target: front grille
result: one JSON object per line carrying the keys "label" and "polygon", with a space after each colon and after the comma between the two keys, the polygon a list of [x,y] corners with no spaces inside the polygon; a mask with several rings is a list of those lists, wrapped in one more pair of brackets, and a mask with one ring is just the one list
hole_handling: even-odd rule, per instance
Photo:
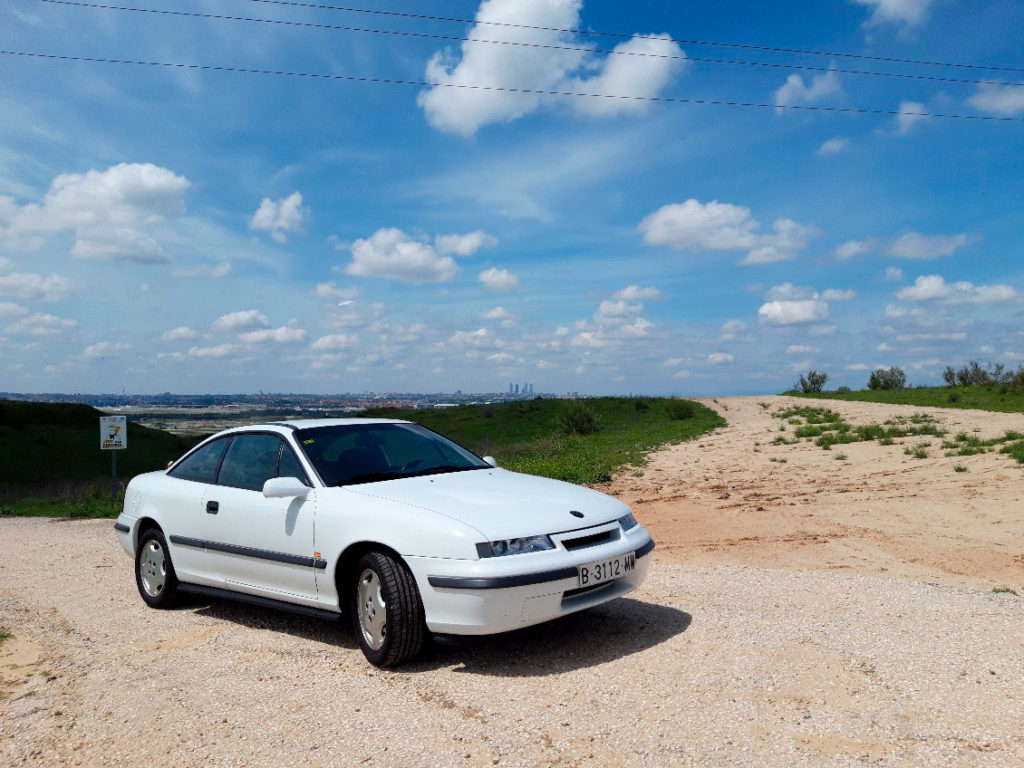
{"label": "front grille", "polygon": [[595,546],[611,541],[619,539],[619,532],[617,528],[572,539],[563,539],[562,544],[567,550],[572,551]]}
{"label": "front grille", "polygon": [[584,594],[600,590],[609,586],[615,582],[605,582],[602,583],[585,587],[566,590],[563,594],[563,600]]}

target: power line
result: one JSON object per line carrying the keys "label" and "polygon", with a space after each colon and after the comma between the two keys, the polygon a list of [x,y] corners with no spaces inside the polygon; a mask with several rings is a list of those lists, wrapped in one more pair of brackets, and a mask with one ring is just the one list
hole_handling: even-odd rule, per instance
{"label": "power line", "polygon": [[[626,39],[635,38],[665,41],[662,37],[648,35],[543,26],[430,15],[404,12],[346,6],[325,5],[294,0],[247,0],[251,2],[283,6],[379,15],[403,18],[466,24],[474,24],[542,31],[548,31],[590,36]],[[749,50],[843,58],[850,58],[893,63],[1024,73],[1024,68],[965,63],[959,63],[875,56],[859,54],[736,43],[678,38],[671,38],[667,41],[682,44],[735,48]]]}
{"label": "power line", "polygon": [[[377,34],[426,39],[568,51],[606,55],[623,55],[737,66],[801,70],[805,71],[919,80],[955,84],[1024,87],[1024,82],[1015,82],[991,80],[977,80],[928,75],[858,70],[774,62],[763,62],[697,57],[680,55],[610,49],[591,49],[584,47],[501,40],[480,39],[430,33],[358,27],[286,20],[259,18],[174,10],[141,8],[103,4],[79,2],[75,0],[41,0],[53,4],[91,9],[124,11],[166,16],[280,25],[308,29],[316,29]],[[651,38],[665,42],[665,38]]]}
{"label": "power line", "polygon": [[375,84],[446,88],[549,96],[609,99],[613,100],[794,110],[838,113],[920,117],[969,120],[991,122],[1024,122],[1024,118],[984,115],[970,115],[951,113],[919,112],[874,108],[821,106],[817,105],[785,105],[712,99],[626,95],[454,83],[435,82],[403,79],[301,72],[229,66],[90,57],[7,50],[0,50],[0,55],[16,56],[52,60],[171,68],[198,71],[208,71],[316,79]]}

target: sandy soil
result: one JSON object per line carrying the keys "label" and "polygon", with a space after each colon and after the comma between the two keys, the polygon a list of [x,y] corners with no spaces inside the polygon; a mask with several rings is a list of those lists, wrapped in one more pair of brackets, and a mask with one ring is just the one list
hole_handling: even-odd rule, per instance
{"label": "sandy soil", "polygon": [[[783,421],[770,415],[792,405],[822,405],[839,412],[851,424],[881,423],[895,417],[927,412],[952,436],[961,431],[984,438],[1000,436],[1010,429],[1024,432],[1024,415],[776,397],[701,399],[728,419],[729,426],[699,441],[677,445],[656,453],[642,472],[628,472],[617,477],[608,490],[630,504],[658,542],[657,556],[662,562],[740,564],[780,568],[833,570],[991,588],[1011,586],[1024,593],[1024,466],[997,452],[966,457],[944,457],[939,437],[908,437],[890,446],[867,442],[835,446],[830,452],[805,441],[795,445],[770,445]],[[916,459],[903,453],[906,446],[930,442],[929,458]],[[953,471],[956,464],[968,468],[966,472]]]}

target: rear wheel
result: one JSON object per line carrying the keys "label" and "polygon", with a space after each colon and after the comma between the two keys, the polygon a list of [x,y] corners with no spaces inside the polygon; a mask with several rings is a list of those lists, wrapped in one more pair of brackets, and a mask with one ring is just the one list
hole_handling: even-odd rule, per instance
{"label": "rear wheel", "polygon": [[377,667],[392,667],[412,660],[421,654],[426,642],[427,634],[421,599],[413,577],[404,563],[387,554],[372,551],[362,557],[353,572],[355,581],[351,591],[351,615],[357,640],[366,658]]}
{"label": "rear wheel", "polygon": [[164,535],[158,528],[152,528],[141,535],[136,554],[136,580],[139,592],[142,598],[151,608],[169,608],[176,602],[178,582]]}

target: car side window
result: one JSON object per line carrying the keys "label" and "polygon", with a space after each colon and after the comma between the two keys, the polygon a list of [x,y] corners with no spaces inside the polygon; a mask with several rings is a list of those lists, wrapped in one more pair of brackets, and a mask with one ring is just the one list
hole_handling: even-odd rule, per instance
{"label": "car side window", "polygon": [[280,458],[277,477],[295,477],[307,484],[306,474],[291,448],[286,444],[283,449]]}
{"label": "car side window", "polygon": [[244,434],[235,436],[225,456],[218,479],[218,484],[255,491],[262,491],[265,481],[278,475],[278,464],[283,442],[278,436],[264,434]]}
{"label": "car side window", "polygon": [[230,439],[225,438],[214,441],[203,446],[188,456],[176,466],[167,473],[171,476],[180,479],[213,484],[216,480],[219,467]]}

